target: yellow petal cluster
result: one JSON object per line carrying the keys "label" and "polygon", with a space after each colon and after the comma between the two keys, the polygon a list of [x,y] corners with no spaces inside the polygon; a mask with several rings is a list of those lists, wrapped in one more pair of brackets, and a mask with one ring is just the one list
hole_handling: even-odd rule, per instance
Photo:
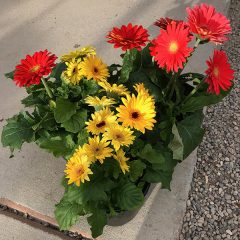
{"label": "yellow petal cluster", "polygon": [[113,150],[109,147],[108,146],[110,143],[102,139],[100,141],[100,137],[98,136],[94,136],[93,138],[89,138],[88,144],[86,144],[84,145],[84,149],[90,161],[93,162],[97,161],[97,160],[102,164],[104,159],[112,156],[112,152]]}
{"label": "yellow petal cluster", "polygon": [[94,96],[87,96],[89,97],[85,98],[85,103],[86,103],[90,106],[96,107],[98,106],[105,107],[110,106],[116,103],[116,101],[112,98],[108,98],[105,96],[101,97],[103,98],[96,97],[98,96],[92,97]]}
{"label": "yellow petal cluster", "polygon": [[114,93],[120,96],[126,95],[124,96],[126,96],[130,94],[127,88],[122,84],[118,85],[116,84],[112,84],[112,85],[109,83],[105,81],[101,82],[99,84],[105,91],[110,93]]}
{"label": "yellow petal cluster", "polygon": [[125,158],[125,154],[123,150],[121,149],[117,151],[115,156],[114,154],[113,157],[113,158],[117,160],[119,163],[121,169],[124,174],[129,171],[129,167],[126,162],[130,159],[126,157]]}
{"label": "yellow petal cluster", "polygon": [[95,135],[100,135],[98,134],[103,133],[107,130],[105,129],[111,126],[111,125],[116,124],[117,117],[114,114],[109,108],[105,108],[101,110],[96,112],[91,115],[92,118],[93,119],[87,122],[86,123],[87,127],[86,128],[88,131]]}
{"label": "yellow petal cluster", "polygon": [[96,56],[91,55],[87,57],[82,61],[80,66],[81,70],[81,74],[89,80],[92,79],[98,82],[106,81],[106,79],[110,76],[107,65],[103,63],[101,59]]}
{"label": "yellow petal cluster", "polygon": [[90,181],[89,176],[90,174],[94,174],[93,173],[89,167],[91,163],[88,159],[87,155],[85,155],[79,156],[78,154],[74,154],[68,161],[66,165],[66,169],[65,170],[66,178],[68,178],[68,184],[70,184],[74,183],[78,186],[80,186],[80,183],[84,183],[85,179],[87,181]]}
{"label": "yellow petal cluster", "polygon": [[116,151],[120,149],[121,146],[128,146],[134,142],[135,136],[133,136],[133,131],[132,131],[128,128],[116,124],[109,127],[103,135],[103,139],[106,141],[110,141]]}
{"label": "yellow petal cluster", "polygon": [[157,121],[154,119],[156,115],[155,107],[155,103],[153,97],[146,94],[146,92],[145,87],[144,89],[138,92],[137,96],[133,94],[132,95],[132,96],[129,95],[124,98],[121,99],[123,104],[116,108],[118,112],[117,117],[118,115],[118,121],[123,123],[122,124],[122,125],[127,127],[134,128],[144,133],[146,129],[151,130],[152,130],[155,122]]}
{"label": "yellow petal cluster", "polygon": [[86,47],[81,48],[64,55],[60,58],[62,60],[60,61],[66,62],[70,61],[75,58],[75,59],[81,57],[92,55],[96,55],[96,49],[94,47],[90,46],[86,46]]}

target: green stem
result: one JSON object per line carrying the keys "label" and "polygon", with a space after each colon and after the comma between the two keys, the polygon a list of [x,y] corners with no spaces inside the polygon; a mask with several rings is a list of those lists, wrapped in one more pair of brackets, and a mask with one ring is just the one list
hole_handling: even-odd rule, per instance
{"label": "green stem", "polygon": [[205,83],[205,78],[203,79],[202,80],[189,94],[190,95],[186,95],[188,96],[183,100],[182,104],[183,104],[196,93],[201,86]]}
{"label": "green stem", "polygon": [[41,80],[49,97],[51,100],[53,97],[52,93],[47,84],[47,83],[43,77]]}

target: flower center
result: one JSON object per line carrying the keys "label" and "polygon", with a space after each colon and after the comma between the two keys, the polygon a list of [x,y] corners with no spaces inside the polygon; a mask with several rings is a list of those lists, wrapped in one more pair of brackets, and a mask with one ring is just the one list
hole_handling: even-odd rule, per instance
{"label": "flower center", "polygon": [[30,69],[30,72],[35,72],[39,70],[40,66],[41,65],[36,65]]}
{"label": "flower center", "polygon": [[83,170],[82,166],[81,166],[77,169],[76,170],[77,175],[80,175],[84,173],[84,168]]}
{"label": "flower center", "polygon": [[169,47],[169,51],[172,53],[176,53],[178,49],[178,45],[177,42],[174,41],[170,43]]}
{"label": "flower center", "polygon": [[219,76],[219,71],[218,67],[214,67],[213,72],[214,76],[217,77]]}
{"label": "flower center", "polygon": [[94,67],[93,70],[96,75],[99,71],[97,67]]}
{"label": "flower center", "polygon": [[207,27],[203,26],[198,29],[200,35],[202,36],[206,36],[210,34],[211,34],[211,32]]}
{"label": "flower center", "polygon": [[75,74],[77,72],[77,68],[75,66],[72,71],[72,74]]}
{"label": "flower center", "polygon": [[115,135],[116,139],[119,140],[123,139],[123,135],[119,133]]}
{"label": "flower center", "polygon": [[100,150],[100,148],[98,147],[95,148],[95,153],[98,153]]}
{"label": "flower center", "polygon": [[135,119],[139,118],[139,113],[135,111],[136,112],[132,112],[131,116],[134,120]]}
{"label": "flower center", "polygon": [[106,125],[106,122],[104,121],[99,122],[101,123],[96,124],[96,127],[100,128]]}

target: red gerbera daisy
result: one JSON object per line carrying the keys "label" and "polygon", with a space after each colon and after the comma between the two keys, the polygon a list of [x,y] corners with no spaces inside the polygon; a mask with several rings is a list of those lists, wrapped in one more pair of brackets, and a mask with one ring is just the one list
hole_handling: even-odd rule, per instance
{"label": "red gerbera daisy", "polygon": [[20,64],[16,66],[15,72],[14,75],[14,80],[16,84],[17,85],[21,87],[25,86],[29,86],[33,84],[40,84],[41,80],[42,77],[48,75],[56,64],[54,63],[57,58],[56,55],[52,54],[46,50],[42,51],[36,52],[32,55],[34,56],[27,55],[25,59],[22,59]]}
{"label": "red gerbera daisy", "polygon": [[165,67],[168,72],[171,71],[177,72],[179,68],[183,68],[183,63],[185,63],[187,58],[193,50],[187,46],[191,38],[189,36],[189,32],[187,28],[185,28],[183,23],[172,22],[172,23],[167,25],[167,30],[160,29],[160,35],[156,39],[152,41],[153,45],[150,49],[150,53],[155,59],[160,67],[164,68]]}
{"label": "red gerbera daisy", "polygon": [[187,8],[186,10],[188,14],[188,20],[191,31],[196,34],[202,39],[204,40],[208,40],[217,44],[220,44],[227,40],[227,38],[225,35],[230,33],[231,31],[230,21],[222,14],[218,12],[216,12],[216,10],[213,6],[204,4],[203,4],[195,6],[192,10],[191,8]]}
{"label": "red gerbera daisy", "polygon": [[146,45],[146,43],[148,40],[149,35],[146,29],[145,29],[140,25],[136,25],[132,26],[131,22],[127,26],[122,24],[121,28],[114,27],[109,33],[106,37],[109,39],[108,42],[114,44],[114,48],[122,48],[123,51],[135,48],[141,51],[141,47]]}
{"label": "red gerbera daisy", "polygon": [[205,82],[209,84],[208,91],[208,92],[212,93],[216,93],[218,96],[220,93],[220,88],[224,90],[224,91],[228,90],[231,86],[232,85],[232,81],[231,81],[234,77],[234,72],[231,68],[230,64],[228,62],[227,56],[225,52],[220,50],[216,50],[215,49],[212,60],[211,58],[207,61],[206,62],[209,68],[204,72],[208,75],[205,81]]}
{"label": "red gerbera daisy", "polygon": [[184,23],[185,22],[181,20],[177,20],[166,17],[167,18],[161,18],[155,21],[154,24],[156,26],[160,27],[160,28],[165,30],[167,29],[167,25],[173,23],[171,22],[176,22],[176,24],[181,23],[183,23],[186,25],[184,26],[188,27],[187,23]]}

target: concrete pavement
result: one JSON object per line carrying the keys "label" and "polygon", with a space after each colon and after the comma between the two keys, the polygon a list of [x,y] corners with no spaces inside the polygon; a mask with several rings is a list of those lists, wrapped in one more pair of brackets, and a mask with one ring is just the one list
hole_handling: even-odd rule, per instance
{"label": "concrete pavement", "polygon": [[[107,63],[118,62],[120,51],[113,49],[112,45],[107,44],[104,36],[113,26],[117,26],[131,22],[144,25],[154,36],[158,33],[158,28],[151,25],[158,17],[165,16],[176,18],[185,18],[185,8],[196,3],[206,2],[216,6],[219,11],[226,11],[228,0],[210,0],[206,1],[192,0],[107,0],[100,2],[96,0],[85,1],[73,0],[44,0],[40,1],[30,0],[14,0],[8,1],[0,0],[0,25],[1,29],[0,36],[0,79],[1,83],[0,94],[1,101],[0,110],[0,120],[10,117],[22,109],[20,101],[25,95],[25,91],[15,86],[11,81],[4,78],[3,73],[11,71],[21,58],[38,50],[48,49],[58,55],[71,51],[75,45],[87,45],[91,44],[95,46],[99,55]],[[25,144],[21,153],[16,152],[14,158],[9,159],[9,150],[0,148],[0,197],[4,197],[28,207],[45,215],[53,216],[54,206],[62,196],[63,190],[59,185],[64,169],[64,159],[56,159],[33,144]],[[162,240],[171,240],[176,239],[185,208],[187,196],[190,186],[196,156],[194,153],[190,158],[178,166],[174,175],[173,186],[173,191],[160,190],[156,187],[148,200],[135,219],[126,225],[119,227],[106,227],[103,239],[110,240],[115,239],[119,240],[126,239],[133,240],[137,239]],[[212,45],[206,48],[201,47],[190,63],[191,68],[198,71],[205,70],[205,58],[211,53]],[[84,219],[77,227],[84,231],[89,231]],[[0,121],[0,131],[5,122]],[[25,240],[20,235],[16,239]],[[14,228],[14,222],[9,221]],[[2,231],[0,227],[0,237]]]}

